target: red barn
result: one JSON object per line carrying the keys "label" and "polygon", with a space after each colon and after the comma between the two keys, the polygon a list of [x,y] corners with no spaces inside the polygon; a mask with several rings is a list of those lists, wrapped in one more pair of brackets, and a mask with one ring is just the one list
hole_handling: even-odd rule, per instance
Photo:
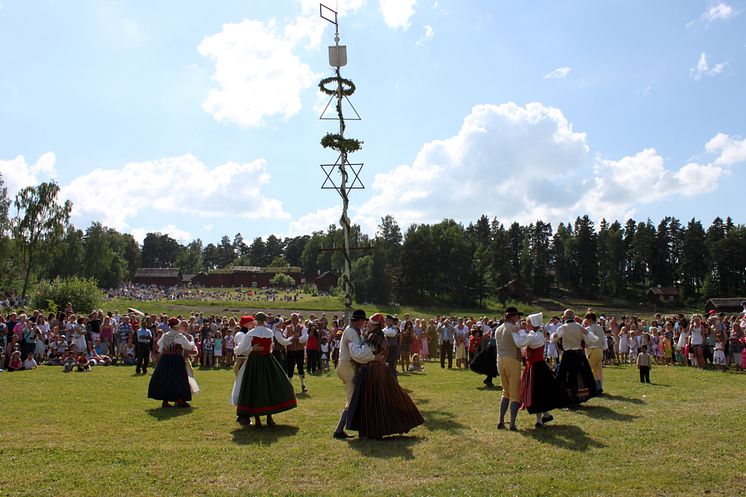
{"label": "red barn", "polygon": [[192,280],[192,284],[208,287],[257,287],[259,288],[271,286],[270,282],[275,275],[281,273],[286,274],[292,278],[296,286],[301,285],[301,271],[299,267],[268,267],[264,268],[247,266],[236,266],[232,268],[210,270],[207,274],[203,273],[197,274]]}

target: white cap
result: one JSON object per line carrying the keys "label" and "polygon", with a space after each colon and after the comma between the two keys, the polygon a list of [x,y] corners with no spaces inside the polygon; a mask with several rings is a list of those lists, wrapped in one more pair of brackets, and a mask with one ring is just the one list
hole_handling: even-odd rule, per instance
{"label": "white cap", "polygon": [[543,322],[543,313],[539,312],[541,313],[532,314],[527,317],[527,319],[534,327],[538,327],[542,326]]}

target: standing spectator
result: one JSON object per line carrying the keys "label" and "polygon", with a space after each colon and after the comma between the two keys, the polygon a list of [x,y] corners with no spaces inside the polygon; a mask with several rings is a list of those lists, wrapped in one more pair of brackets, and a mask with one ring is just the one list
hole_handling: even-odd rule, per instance
{"label": "standing spectator", "polygon": [[448,357],[448,368],[451,369],[453,360],[453,344],[454,334],[450,319],[443,317],[437,327],[437,331],[440,345],[440,356],[441,368],[445,368],[445,358]]}
{"label": "standing spectator", "polygon": [[320,360],[321,351],[319,333],[317,325],[311,321],[308,325],[308,339],[306,344],[307,362],[309,374],[321,373]]}
{"label": "standing spectator", "polygon": [[735,364],[736,371],[741,371],[743,367],[742,356],[744,348],[744,344],[742,340],[740,323],[733,323],[732,330],[730,334],[729,345],[729,355],[731,364]]}
{"label": "standing spectator", "polygon": [[640,381],[642,383],[650,383],[650,370],[652,361],[650,356],[647,352],[647,345],[642,345],[641,352],[637,356],[636,364],[639,371]]}
{"label": "standing spectator", "polygon": [[401,333],[400,358],[400,362],[403,372],[409,371],[410,366],[410,359],[413,339],[415,338],[414,334],[413,323],[411,320],[407,320],[404,324]]}
{"label": "standing spectator", "polygon": [[147,326],[147,320],[142,318],[141,325],[137,332],[136,357],[136,374],[141,374],[146,375],[154,336],[151,330]]}
{"label": "standing spectator", "polygon": [[224,365],[223,351],[224,341],[223,335],[221,331],[217,331],[214,341],[213,348],[213,353],[215,365],[221,367]]}
{"label": "standing spectator", "polygon": [[118,346],[117,351],[120,356],[120,358],[124,361],[126,357],[126,351],[130,341],[131,336],[133,332],[132,327],[128,320],[122,319],[118,327],[117,335],[118,339]]}

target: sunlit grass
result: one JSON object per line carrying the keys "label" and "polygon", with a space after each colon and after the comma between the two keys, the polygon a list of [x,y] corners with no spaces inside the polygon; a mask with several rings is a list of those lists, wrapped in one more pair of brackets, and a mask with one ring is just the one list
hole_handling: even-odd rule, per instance
{"label": "sunlit grass", "polygon": [[134,368],[96,368],[90,373],[63,373],[61,368],[44,366],[35,371],[0,374],[0,460],[4,462],[0,478],[0,495],[150,496],[155,495],[569,495],[698,495],[708,489],[711,495],[742,495],[746,490],[746,467],[743,463],[742,435],[746,405],[746,375],[663,367],[652,369],[652,385],[641,385],[632,366],[605,368],[607,397],[592,400],[580,411],[555,411],[555,421],[542,431],[533,429],[533,417],[524,412],[519,415],[519,433],[496,430],[499,391],[484,390],[480,377],[468,371],[442,370],[434,363],[428,363],[423,374],[402,375],[401,381],[422,411],[427,423],[404,437],[381,441],[355,440],[346,443],[330,437],[345,399],[341,384],[333,373],[308,378],[309,394],[299,397],[299,408],[276,416],[279,427],[260,431],[239,428],[229,398],[234,374],[228,370],[196,370],[202,392],[194,398],[192,410],[160,410],[158,402],[145,398],[149,377],[133,376]]}

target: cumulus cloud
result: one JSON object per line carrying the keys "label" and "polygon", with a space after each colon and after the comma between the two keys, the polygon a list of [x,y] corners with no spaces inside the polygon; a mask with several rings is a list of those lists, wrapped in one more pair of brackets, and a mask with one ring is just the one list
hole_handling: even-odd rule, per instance
{"label": "cumulus cloud", "polygon": [[694,80],[698,80],[705,76],[712,77],[723,73],[727,62],[719,63],[712,67],[710,67],[707,59],[706,53],[702,51],[696,67],[690,69],[690,75]]}
{"label": "cumulus cloud", "polygon": [[130,230],[130,233],[138,243],[142,244],[148,233],[158,233],[165,234],[178,241],[184,243],[192,241],[193,239],[192,235],[187,231],[180,229],[173,224],[169,224],[158,229],[136,228]]}
{"label": "cumulus cloud", "polygon": [[419,40],[416,43],[417,46],[422,46],[429,40],[434,37],[434,31],[433,27],[429,25],[425,25],[423,28],[423,33]]}
{"label": "cumulus cloud", "polygon": [[735,136],[730,136],[723,133],[719,133],[706,144],[706,151],[713,153],[719,153],[719,156],[715,159],[714,164],[719,165],[731,165],[742,162],[746,162],[746,139]]}
{"label": "cumulus cloud", "polygon": [[321,75],[313,72],[308,64],[302,62],[296,51],[302,40],[308,39],[311,46],[319,46],[323,29],[323,21],[317,18],[312,21],[308,19],[296,19],[285,27],[284,31],[279,30],[275,21],[271,20],[266,23],[254,20],[245,20],[240,23],[225,24],[219,33],[204,38],[198,48],[200,54],[214,61],[215,71],[212,78],[219,86],[210,90],[202,108],[212,115],[216,121],[233,123],[246,127],[254,127],[266,124],[266,119],[277,116],[286,120],[302,110],[300,94],[314,85]]}
{"label": "cumulus cloud", "polygon": [[26,162],[24,156],[19,155],[15,159],[7,160],[0,160],[0,172],[7,188],[9,197],[12,199],[18,191],[28,186],[36,185],[43,181],[53,180],[57,176],[55,167],[56,159],[54,152],[46,152],[40,156],[35,163],[31,164]]}
{"label": "cumulus cloud", "polygon": [[379,8],[383,16],[384,21],[389,28],[406,30],[411,26],[410,18],[414,15],[416,0],[380,0],[379,4]]}
{"label": "cumulus cloud", "polygon": [[195,216],[203,218],[232,217],[251,219],[286,219],[290,217],[283,209],[281,201],[265,196],[261,190],[270,180],[265,161],[260,159],[247,163],[228,162],[211,169],[191,154],[152,161],[130,163],[119,169],[97,169],[76,178],[62,188],[61,195],[73,201],[73,219],[95,220],[119,230],[127,230],[133,218],[141,214],[156,211],[169,214]]}
{"label": "cumulus cloud", "polygon": [[[652,147],[616,160],[591,157],[586,134],[576,131],[560,110],[537,103],[520,106],[512,102],[500,105],[479,105],[474,107],[454,137],[425,143],[411,165],[405,164],[376,175],[373,181],[374,195],[354,212],[358,219],[374,223],[383,215],[392,214],[404,227],[413,223],[436,222],[448,217],[467,223],[483,213],[506,222],[515,221],[528,223],[541,219],[555,223],[586,213],[595,218],[620,218],[635,213],[635,205],[658,201],[674,195],[693,196],[713,190],[727,170],[723,165],[742,158],[744,141],[726,135],[715,137],[707,146],[709,151],[720,153],[722,158],[711,164],[690,163],[678,168],[668,166],[662,156]],[[640,195],[641,185],[656,195]]]}
{"label": "cumulus cloud", "polygon": [[547,80],[552,79],[565,79],[569,74],[572,70],[572,68],[566,66],[564,67],[560,67],[555,69],[548,73],[543,76],[543,79]]}

